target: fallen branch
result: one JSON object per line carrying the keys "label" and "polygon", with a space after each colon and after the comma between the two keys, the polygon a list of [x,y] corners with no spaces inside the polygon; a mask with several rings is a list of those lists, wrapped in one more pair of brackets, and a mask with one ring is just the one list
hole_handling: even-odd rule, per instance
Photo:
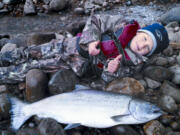
{"label": "fallen branch", "polygon": [[180,43],[172,42],[170,42],[170,46],[171,45],[173,49],[180,49]]}

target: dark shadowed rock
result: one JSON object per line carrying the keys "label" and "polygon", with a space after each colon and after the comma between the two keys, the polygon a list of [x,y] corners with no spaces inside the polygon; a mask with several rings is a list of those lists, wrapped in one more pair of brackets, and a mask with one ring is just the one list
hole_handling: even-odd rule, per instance
{"label": "dark shadowed rock", "polygon": [[3,0],[3,3],[6,4],[16,4],[22,2],[24,0]]}
{"label": "dark shadowed rock", "polygon": [[161,83],[158,82],[147,77],[145,77],[146,82],[148,87],[152,89],[155,89],[161,86]]}
{"label": "dark shadowed rock", "polygon": [[161,108],[167,112],[173,112],[177,110],[177,106],[174,100],[171,96],[165,95],[163,96],[161,96],[159,100],[160,103],[159,104]]}
{"label": "dark shadowed rock", "polygon": [[173,75],[173,71],[172,73],[169,69],[163,67],[157,66],[148,66],[148,67],[144,69],[144,75],[147,77],[152,78],[150,79],[155,80],[161,82],[165,80],[170,80],[172,79],[174,74]]}
{"label": "dark shadowed rock", "polygon": [[29,128],[26,128],[18,130],[19,131],[15,134],[18,135],[41,135],[38,131],[37,129]]}
{"label": "dark shadowed rock", "polygon": [[121,93],[132,95],[138,94],[140,93],[144,93],[144,88],[142,84],[138,81],[133,78],[125,77],[126,78],[117,79],[108,84],[106,88],[104,89],[107,91],[111,91]]}
{"label": "dark shadowed rock", "polygon": [[49,4],[51,0],[44,0],[42,1],[46,4]]}
{"label": "dark shadowed rock", "polygon": [[66,29],[67,31],[71,33],[71,34],[75,36],[76,34],[82,32],[83,29],[85,25],[86,21],[87,20],[81,20],[77,22],[73,22],[68,25]]}
{"label": "dark shadowed rock", "polygon": [[173,8],[165,13],[166,14],[162,15],[160,19],[163,24],[169,24],[167,23],[171,22],[175,21],[180,22],[180,16],[179,15],[180,11],[180,7],[177,7]]}
{"label": "dark shadowed rock", "polygon": [[61,125],[59,124],[58,123],[56,120],[48,118],[49,119],[43,119],[38,126],[37,130],[38,129],[40,133],[40,135],[66,135],[66,134],[63,129]]}
{"label": "dark shadowed rock", "polygon": [[49,89],[49,93],[54,95],[55,94],[64,93],[62,92],[71,91],[75,88],[75,85],[78,81],[78,79],[74,72],[70,70],[66,69],[62,69],[60,70],[53,75],[50,80],[48,85]]}
{"label": "dark shadowed rock", "polygon": [[28,41],[28,45],[38,45],[49,42],[50,41],[53,39],[55,39],[55,34],[53,33],[31,33],[33,34],[29,35]]}
{"label": "dark shadowed rock", "polygon": [[24,7],[24,13],[25,15],[29,15],[36,14],[35,7],[32,1],[33,0],[26,0]]}
{"label": "dark shadowed rock", "polygon": [[169,68],[171,72],[172,71],[174,73],[173,80],[172,79],[173,83],[178,84],[180,84],[180,66],[179,65],[175,65]]}
{"label": "dark shadowed rock", "polygon": [[45,97],[46,93],[47,86],[48,82],[47,76],[42,71],[38,69],[33,69],[29,71],[26,76],[26,97],[27,101],[28,101],[32,102],[37,101]]}
{"label": "dark shadowed rock", "polygon": [[8,130],[1,130],[0,133],[2,135],[14,135],[16,134],[12,131]]}
{"label": "dark shadowed rock", "polygon": [[85,13],[83,8],[75,8],[74,11],[75,14],[79,15],[83,15]]}
{"label": "dark shadowed rock", "polygon": [[110,129],[112,134],[113,135],[141,135],[139,133],[129,126],[117,126],[113,127]]}
{"label": "dark shadowed rock", "polygon": [[50,5],[50,9],[54,11],[59,11],[65,8],[68,2],[67,0],[51,0],[50,4],[48,5]]}
{"label": "dark shadowed rock", "polygon": [[7,98],[7,94],[0,94],[0,118],[5,118],[6,119],[10,117],[9,113],[10,105],[10,104]]}
{"label": "dark shadowed rock", "polygon": [[144,130],[144,131],[146,134],[147,135],[164,135],[165,133],[165,128],[159,121],[155,120],[154,120],[152,121],[151,121],[147,123],[143,126]]}
{"label": "dark shadowed rock", "polygon": [[164,81],[164,82],[161,87],[160,89],[163,94],[165,95],[169,95],[169,96],[173,97],[174,100],[178,103],[180,103],[180,97],[179,99],[180,95],[180,89],[177,89],[177,88],[173,86],[173,84],[168,81]]}

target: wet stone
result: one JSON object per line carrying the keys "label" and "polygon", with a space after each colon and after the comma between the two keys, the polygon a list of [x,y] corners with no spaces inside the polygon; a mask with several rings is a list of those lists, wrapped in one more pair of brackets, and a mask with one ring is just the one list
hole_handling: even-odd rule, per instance
{"label": "wet stone", "polygon": [[172,46],[168,46],[163,52],[164,55],[167,56],[172,56],[174,51],[173,50]]}
{"label": "wet stone", "polygon": [[38,129],[40,133],[40,135],[66,135],[66,134],[62,127],[58,122],[53,119],[47,118],[49,119],[43,119],[38,126],[37,130]]}
{"label": "wet stone", "polygon": [[180,135],[180,132],[168,132],[167,135]]}
{"label": "wet stone", "polygon": [[25,129],[21,129],[17,131],[16,135],[41,135],[38,131],[37,129],[29,128],[23,128]]}
{"label": "wet stone", "polygon": [[4,119],[9,118],[10,115],[9,114],[10,104],[7,98],[7,94],[0,94],[0,114],[1,118],[6,118]]}
{"label": "wet stone", "polygon": [[36,14],[35,8],[33,3],[32,0],[26,0],[24,7],[24,13],[25,15],[29,15]]}
{"label": "wet stone", "polygon": [[2,135],[14,135],[13,131],[5,130],[1,130],[0,133]]}
{"label": "wet stone", "polygon": [[148,67],[144,69],[144,75],[149,78],[151,78],[151,79],[156,81],[161,82],[165,80],[169,80],[173,78],[174,73],[168,69],[163,67],[157,66],[148,66]]}
{"label": "wet stone", "polygon": [[173,121],[172,123],[171,121],[170,127],[175,131],[180,131],[180,122]]}
{"label": "wet stone", "polygon": [[73,71],[66,69],[61,69],[52,76],[48,84],[49,89],[49,93],[54,95],[57,94],[69,91],[72,91],[75,87],[75,83],[76,85],[78,81],[79,83],[79,81],[77,77]]}
{"label": "wet stone", "polygon": [[26,76],[26,92],[25,90],[26,96],[26,100],[30,102],[34,102],[39,100],[45,97],[46,96],[46,92],[48,81],[46,74],[41,71],[42,70],[37,69],[33,69],[29,71]]}
{"label": "wet stone", "polygon": [[0,85],[0,94],[3,93],[7,92],[7,86],[5,85]]}
{"label": "wet stone", "polygon": [[173,57],[167,57],[168,62],[170,66],[172,66],[176,63],[176,59]]}
{"label": "wet stone", "polygon": [[138,81],[133,78],[125,77],[126,78],[117,79],[108,84],[106,88],[105,87],[105,91],[109,91],[121,93],[133,95],[135,94],[135,95],[140,93],[144,93],[144,88],[142,84]]}
{"label": "wet stone", "polygon": [[139,82],[144,86],[142,87],[147,88],[147,84],[145,80],[139,80]]}
{"label": "wet stone", "polygon": [[4,5],[1,1],[0,4],[0,9],[2,9]]}
{"label": "wet stone", "polygon": [[50,5],[50,9],[54,11],[59,11],[65,8],[66,5],[68,1],[66,0],[51,0],[50,4],[48,5]]}
{"label": "wet stone", "polygon": [[8,51],[13,51],[16,47],[17,49],[17,45],[12,43],[8,43],[4,45],[1,50],[1,53],[4,53]]}
{"label": "wet stone", "polygon": [[165,13],[166,14],[162,15],[160,19],[163,24],[169,24],[167,23],[171,22],[175,21],[180,22],[180,16],[179,15],[180,11],[180,7],[177,7],[173,8]]}
{"label": "wet stone", "polygon": [[90,87],[94,89],[104,90],[106,85],[104,81],[102,80],[96,80],[92,82],[91,81]]}
{"label": "wet stone", "polygon": [[110,130],[113,135],[140,135],[138,132],[129,126],[114,126],[116,127],[112,127]]}
{"label": "wet stone", "polygon": [[180,95],[180,90],[175,87],[172,83],[168,81],[164,81],[164,82],[161,86],[160,90],[164,95],[168,95],[172,97],[177,103],[180,103],[180,97],[179,99]]}
{"label": "wet stone", "polygon": [[174,116],[170,115],[164,115],[160,117],[160,120],[163,125],[170,125],[170,123],[174,121]]}
{"label": "wet stone", "polygon": [[49,42],[53,39],[55,39],[55,34],[53,33],[33,33],[29,35],[28,40],[28,45],[38,45]]}
{"label": "wet stone", "polygon": [[180,66],[178,65],[174,65],[176,66],[173,66],[169,68],[171,72],[175,73],[174,74],[173,80],[172,81],[176,84],[180,84]]}
{"label": "wet stone", "polygon": [[157,57],[156,60],[156,65],[159,66],[164,66],[168,64],[168,60],[166,58],[162,57]]}
{"label": "wet stone", "polygon": [[160,103],[161,108],[167,112],[173,112],[177,110],[177,106],[173,98],[170,96],[164,95],[166,96],[161,96],[159,101]]}
{"label": "wet stone", "polygon": [[145,78],[146,82],[148,87],[152,89],[155,89],[161,86],[161,83],[146,77]]}
{"label": "wet stone", "polygon": [[75,14],[79,15],[83,15],[84,13],[84,9],[82,8],[75,8],[74,11]]}
{"label": "wet stone", "polygon": [[151,121],[147,123],[143,126],[144,131],[146,134],[147,135],[164,135],[165,133],[165,128],[159,121],[155,120]]}

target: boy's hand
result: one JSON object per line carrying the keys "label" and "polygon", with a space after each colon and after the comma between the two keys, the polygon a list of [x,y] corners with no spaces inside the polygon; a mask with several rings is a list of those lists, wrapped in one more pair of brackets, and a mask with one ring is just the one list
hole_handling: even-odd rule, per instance
{"label": "boy's hand", "polygon": [[99,54],[100,53],[100,49],[97,48],[97,47],[100,43],[100,41],[93,41],[95,42],[91,42],[88,47],[88,51],[90,55],[94,56]]}
{"label": "boy's hand", "polygon": [[115,59],[111,60],[110,61],[108,64],[108,72],[114,73],[115,72],[116,72],[119,66],[120,61],[122,57],[121,53],[120,55],[118,55]]}

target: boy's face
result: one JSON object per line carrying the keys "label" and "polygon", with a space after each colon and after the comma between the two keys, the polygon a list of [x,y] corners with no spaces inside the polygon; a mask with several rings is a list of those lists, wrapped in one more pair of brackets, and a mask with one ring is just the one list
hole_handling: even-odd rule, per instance
{"label": "boy's face", "polygon": [[153,46],[153,41],[151,37],[151,35],[150,37],[147,33],[141,32],[137,32],[136,37],[135,35],[130,44],[130,46],[131,50],[138,54],[142,55],[146,55],[147,54],[152,50]]}

